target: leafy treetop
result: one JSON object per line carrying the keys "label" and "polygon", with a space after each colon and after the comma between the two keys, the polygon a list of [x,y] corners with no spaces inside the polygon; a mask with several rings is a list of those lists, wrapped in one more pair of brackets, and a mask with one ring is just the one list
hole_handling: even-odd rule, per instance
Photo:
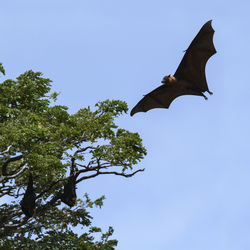
{"label": "leafy treetop", "polygon": [[[108,100],[97,103],[93,111],[89,107],[81,109],[74,114],[69,114],[66,106],[52,104],[57,98],[57,93],[49,94],[51,87],[51,79],[43,78],[41,72],[34,72],[30,70],[19,76],[15,81],[9,79],[0,84],[0,154],[1,172],[0,197],[9,197],[12,202],[1,204],[0,209],[0,238],[2,238],[2,247],[7,247],[17,245],[23,249],[31,247],[38,249],[60,249],[60,245],[64,244],[64,249],[112,249],[117,244],[117,240],[108,240],[114,230],[110,228],[107,233],[103,233],[100,241],[94,241],[93,233],[101,232],[101,228],[91,227],[91,217],[85,208],[95,205],[101,207],[103,203],[104,196],[92,202],[86,193],[78,201],[77,206],[72,209],[62,206],[61,200],[63,184],[68,180],[70,169],[75,169],[77,183],[95,177],[109,174],[130,177],[144,169],[133,170],[134,166],[146,155],[146,150],[138,133],[133,133],[118,127],[115,123],[115,118],[127,112],[127,104],[119,100]],[[20,208],[20,202],[27,184],[29,173],[33,175],[36,198],[36,215],[29,219],[24,216]],[[84,232],[79,236],[73,229],[81,224]],[[5,75],[4,67],[0,63],[0,71]]]}

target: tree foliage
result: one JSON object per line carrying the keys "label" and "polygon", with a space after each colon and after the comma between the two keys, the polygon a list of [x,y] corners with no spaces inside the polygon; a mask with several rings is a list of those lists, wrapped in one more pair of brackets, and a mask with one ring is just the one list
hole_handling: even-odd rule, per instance
{"label": "tree foliage", "polygon": [[[60,201],[63,194],[63,187],[70,177],[70,170],[74,169],[77,184],[84,180],[107,174],[118,175],[125,177],[130,177],[144,169],[133,170],[133,166],[139,162],[147,154],[139,135],[118,127],[115,123],[115,118],[127,112],[128,108],[125,102],[117,100],[108,100],[97,103],[94,110],[89,107],[81,109],[74,114],[69,114],[67,106],[55,105],[58,93],[50,93],[51,87],[51,79],[43,78],[41,72],[34,72],[30,70],[21,75],[14,80],[7,79],[0,84],[0,156],[1,172],[0,197],[2,201],[0,208],[0,238],[3,249],[69,249],[113,249],[118,241],[109,239],[114,231],[111,227],[105,232],[98,228],[91,225],[91,217],[88,210],[94,206],[102,207],[104,196],[92,202],[87,194],[78,194],[77,205],[70,209]],[[20,208],[20,203],[27,185],[30,173],[32,173],[35,193],[36,193],[36,211],[34,216],[30,218],[25,217]],[[102,238],[98,241],[94,240],[96,233],[100,233]],[[75,230],[75,226],[81,226],[81,233],[77,234]],[[5,75],[4,67],[0,63],[0,71]]]}

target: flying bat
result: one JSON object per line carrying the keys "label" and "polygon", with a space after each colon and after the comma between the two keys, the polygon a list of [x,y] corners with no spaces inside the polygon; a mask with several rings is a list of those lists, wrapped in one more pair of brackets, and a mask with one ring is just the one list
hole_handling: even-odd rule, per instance
{"label": "flying bat", "polygon": [[162,85],[146,95],[137,104],[131,111],[130,115],[132,116],[138,112],[146,112],[149,110],[156,108],[168,108],[174,99],[180,96],[185,95],[193,95],[202,96],[206,99],[208,98],[202,93],[207,91],[211,96],[213,94],[209,89],[207,84],[205,72],[205,67],[207,62],[210,57],[216,53],[216,50],[213,43],[213,39],[214,31],[211,25],[212,20],[211,20],[204,24],[186,51],[174,75],[169,75],[165,76],[162,80]]}
{"label": "flying bat", "polygon": [[33,216],[35,212],[35,203],[36,195],[33,188],[33,178],[31,173],[30,172],[29,178],[28,185],[23,198],[21,202],[21,208],[24,214],[29,218]]}

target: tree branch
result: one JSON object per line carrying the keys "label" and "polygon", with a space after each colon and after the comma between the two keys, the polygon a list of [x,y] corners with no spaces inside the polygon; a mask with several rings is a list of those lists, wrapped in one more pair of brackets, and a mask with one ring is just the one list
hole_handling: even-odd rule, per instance
{"label": "tree branch", "polygon": [[75,154],[74,152],[74,157],[79,153],[83,152],[89,149],[96,149],[96,147],[90,146],[76,150]]}
{"label": "tree branch", "polygon": [[11,147],[13,146],[11,145],[9,146],[8,146],[7,150],[0,152],[0,154],[4,154],[9,152]]}
{"label": "tree branch", "polygon": [[8,159],[3,163],[2,170],[2,174],[3,176],[7,176],[7,167],[10,162],[18,161],[19,160],[23,158],[23,155],[18,155],[20,156],[16,156]]}
{"label": "tree branch", "polygon": [[[25,171],[25,169],[28,169],[28,165],[26,164],[24,165],[23,166],[20,170],[20,171],[12,175],[10,175],[4,176],[4,175],[0,177],[0,182],[8,181],[6,180],[12,179],[16,177]],[[20,167],[22,165],[21,163]]]}
{"label": "tree branch", "polygon": [[99,174],[111,174],[118,175],[128,178],[128,177],[132,177],[134,175],[139,172],[142,172],[146,169],[140,169],[130,174],[119,173],[114,171],[108,172],[99,172]]}
{"label": "tree branch", "polygon": [[137,173],[140,172],[144,171],[146,169],[140,169],[130,174],[121,173],[114,171],[100,172],[100,169],[98,169],[96,173],[88,176],[84,176],[84,177],[78,179],[77,182],[78,183],[82,181],[83,180],[96,177],[97,176],[103,174],[112,174],[121,176],[126,177],[126,178],[131,177]]}

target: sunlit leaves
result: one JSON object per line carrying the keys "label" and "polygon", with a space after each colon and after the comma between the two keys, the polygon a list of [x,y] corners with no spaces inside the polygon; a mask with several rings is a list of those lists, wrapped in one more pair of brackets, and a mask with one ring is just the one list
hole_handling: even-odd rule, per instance
{"label": "sunlit leaves", "polygon": [[[77,199],[77,205],[70,209],[61,204],[60,196],[63,185],[69,176],[70,168],[74,164],[78,172],[77,178],[78,182],[88,178],[93,178],[92,174],[95,170],[94,178],[100,173],[105,174],[113,173],[127,177],[126,171],[132,171],[134,165],[143,159],[146,154],[146,150],[138,133],[132,133],[117,126],[115,120],[118,116],[127,114],[128,109],[127,104],[119,100],[107,100],[97,103],[94,108],[82,108],[74,114],[69,114],[67,106],[53,105],[56,100],[58,93],[50,93],[51,87],[51,79],[43,78],[41,72],[34,72],[30,70],[21,75],[15,80],[9,79],[0,84],[0,151],[5,150],[8,146],[12,145],[10,152],[7,156],[0,157],[1,166],[9,156],[22,155],[21,160],[13,161],[8,165],[7,172],[17,169],[22,164],[26,164],[28,169],[13,178],[8,184],[12,185],[13,193],[17,194],[13,204],[0,205],[0,221],[5,223],[14,224],[24,220],[24,223],[12,231],[5,230],[4,224],[0,224],[0,237],[4,237],[4,249],[17,246],[21,249],[61,249],[62,244],[65,249],[113,249],[117,244],[117,240],[109,240],[114,231],[111,227],[104,234],[100,228],[91,226],[92,218],[87,210],[96,207],[101,208],[105,199],[104,195],[92,202],[87,193],[82,199]],[[37,195],[37,216],[26,221],[21,211],[19,204],[27,183],[29,172],[32,172],[35,191]],[[79,235],[75,233],[75,228],[80,226],[82,231]],[[119,172],[101,172],[113,168]],[[100,234],[100,241],[95,241],[95,234]],[[1,63],[0,72],[5,73]]]}

